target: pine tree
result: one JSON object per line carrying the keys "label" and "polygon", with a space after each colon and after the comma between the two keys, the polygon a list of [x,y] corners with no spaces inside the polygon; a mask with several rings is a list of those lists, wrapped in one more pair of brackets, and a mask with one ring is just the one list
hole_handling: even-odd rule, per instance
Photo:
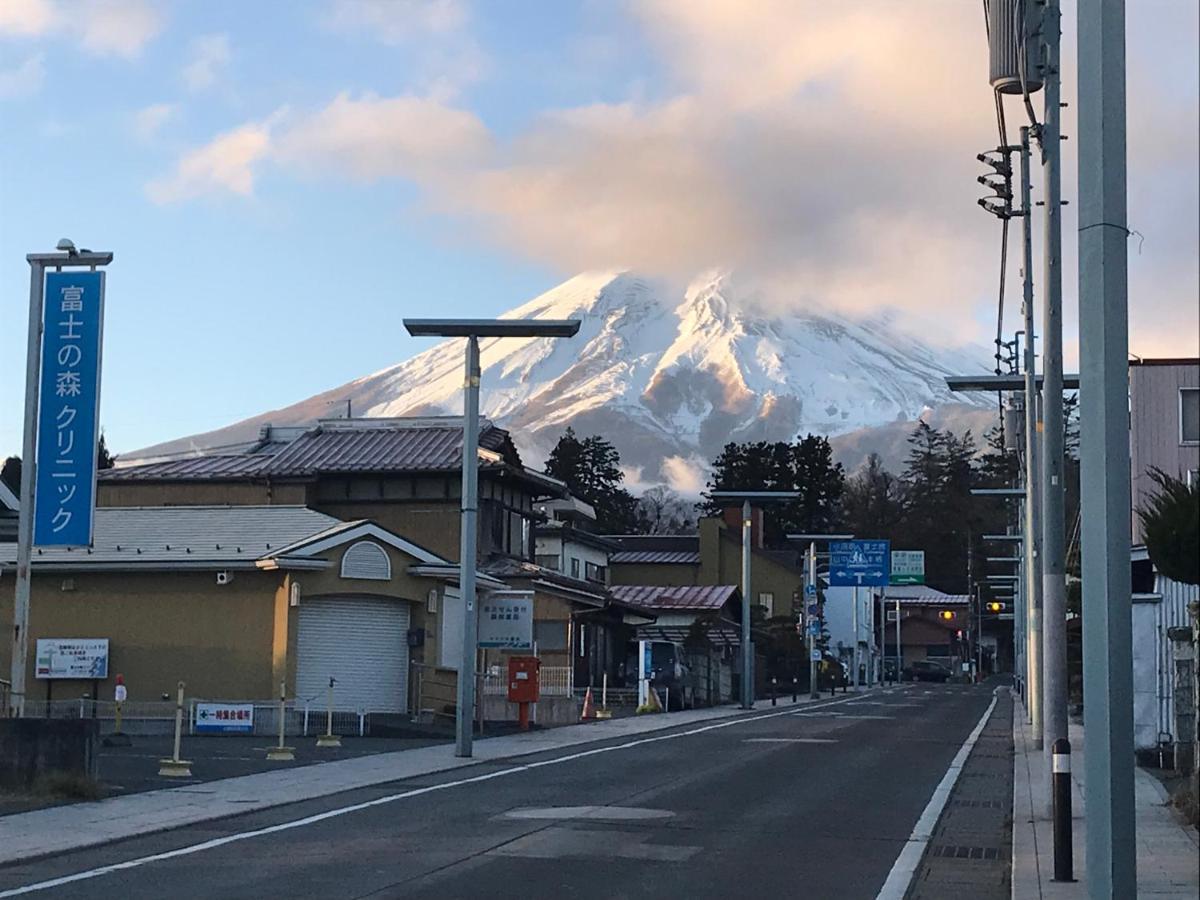
{"label": "pine tree", "polygon": [[596,528],[603,533],[626,534],[636,531],[638,526],[637,500],[620,485],[624,479],[619,454],[610,442],[595,434],[580,441],[569,426],[548,457],[545,473],[566,483],[572,494],[591,505],[596,513]]}

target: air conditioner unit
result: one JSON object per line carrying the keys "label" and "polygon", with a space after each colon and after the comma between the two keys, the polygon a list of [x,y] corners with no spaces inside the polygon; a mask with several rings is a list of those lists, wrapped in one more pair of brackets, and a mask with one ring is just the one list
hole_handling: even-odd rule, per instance
{"label": "air conditioner unit", "polygon": [[223,570],[216,573],[216,583],[219,585],[225,585],[230,583],[233,579],[233,575],[228,571]]}

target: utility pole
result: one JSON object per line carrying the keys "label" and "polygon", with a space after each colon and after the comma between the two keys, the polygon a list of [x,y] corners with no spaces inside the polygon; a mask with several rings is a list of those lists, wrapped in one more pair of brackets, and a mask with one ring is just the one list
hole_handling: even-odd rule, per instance
{"label": "utility pole", "polygon": [[1087,789],[1087,892],[1092,899],[1136,897],[1136,840],[1134,810],[1131,585],[1130,560],[1131,505],[1128,406],[1128,339],[1125,0],[1079,0],[1077,11],[1078,45],[1078,133],[1081,511],[1084,700],[1087,731],[1084,753]]}
{"label": "utility pole", "polygon": [[1045,188],[1043,323],[1043,386],[1042,399],[1045,428],[1042,447],[1043,523],[1043,750],[1046,778],[1044,801],[1048,811],[1052,798],[1052,749],[1056,740],[1068,738],[1067,709],[1065,521],[1063,378],[1062,337],[1061,170],[1060,104],[1061,82],[1060,52],[1061,34],[1059,0],[1047,0],[1042,12],[1044,111],[1041,139],[1043,177]]}
{"label": "utility pole", "polygon": [[1020,166],[1022,209],[1023,310],[1025,326],[1025,361],[1024,368],[1025,390],[1025,511],[1028,643],[1027,660],[1027,700],[1034,746],[1041,750],[1043,741],[1041,678],[1041,634],[1042,594],[1040,547],[1041,543],[1040,484],[1038,457],[1038,440],[1039,422],[1036,377],[1036,357],[1032,268],[1032,213],[1030,171],[1030,128],[1024,125],[1020,130]]}
{"label": "utility pole", "polygon": [[749,498],[743,500],[742,511],[742,592],[743,596],[742,611],[742,696],[741,709],[752,710],[754,701],[753,666],[753,647],[751,637],[751,564],[752,542],[752,510]]}

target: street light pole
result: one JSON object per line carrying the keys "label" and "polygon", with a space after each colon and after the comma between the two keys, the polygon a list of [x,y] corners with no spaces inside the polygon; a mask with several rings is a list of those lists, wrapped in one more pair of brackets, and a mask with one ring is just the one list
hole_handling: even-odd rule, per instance
{"label": "street light pole", "polygon": [[749,498],[743,500],[742,511],[742,640],[741,644],[742,660],[742,688],[741,709],[752,709],[754,699],[752,665],[751,620],[751,568],[752,512]]}
{"label": "street light pole", "polygon": [[475,665],[477,653],[476,579],[478,492],[478,458],[480,369],[478,339],[473,335],[468,338],[465,363],[460,546],[460,590],[464,618],[462,656],[457,684],[456,737],[456,757],[472,757],[475,697]]}
{"label": "street light pole", "polygon": [[[807,648],[809,657],[810,699],[819,699],[819,693],[817,681],[818,669],[815,653],[816,644],[812,626],[807,620],[808,616],[806,615]],[[818,596],[815,592],[817,581],[817,565],[816,542],[812,541],[809,546],[808,563],[808,583],[815,591],[809,594],[813,599],[813,605],[817,603]]]}
{"label": "street light pole", "polygon": [[1084,747],[1087,795],[1086,855],[1088,894],[1094,898],[1136,897],[1136,832],[1134,812],[1134,772],[1130,542],[1131,516],[1128,402],[1128,339],[1125,0],[1080,0],[1078,5],[1079,257],[1081,512],[1084,701],[1087,736]]}
{"label": "street light pole", "polygon": [[468,341],[465,357],[464,403],[460,538],[459,583],[463,612],[462,657],[459,667],[456,695],[456,757],[471,758],[473,751],[473,740],[478,619],[476,608],[479,419],[479,397],[481,373],[478,341],[480,337],[571,337],[579,331],[579,320],[498,319],[494,320],[450,319],[404,319],[403,323],[411,336],[465,337]]}

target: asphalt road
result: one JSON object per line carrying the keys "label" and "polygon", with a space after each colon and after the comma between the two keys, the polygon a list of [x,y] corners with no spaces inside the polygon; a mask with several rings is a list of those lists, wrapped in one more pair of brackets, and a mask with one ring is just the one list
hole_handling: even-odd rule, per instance
{"label": "asphalt road", "polygon": [[726,720],[404,781],[0,869],[0,894],[21,886],[45,885],[32,896],[107,898],[421,897],[426,898],[480,898],[875,897],[946,769],[992,700],[992,686],[907,685],[890,692],[834,698],[793,712],[759,704],[761,716]]}

